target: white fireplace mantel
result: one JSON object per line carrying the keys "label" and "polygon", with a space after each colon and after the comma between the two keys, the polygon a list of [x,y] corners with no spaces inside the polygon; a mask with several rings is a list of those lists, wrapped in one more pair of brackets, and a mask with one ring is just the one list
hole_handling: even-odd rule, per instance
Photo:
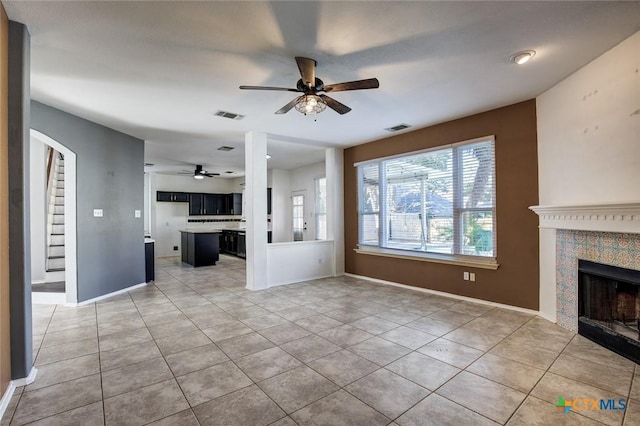
{"label": "white fireplace mantel", "polygon": [[640,202],[626,203],[595,204],[581,205],[558,205],[534,206],[528,207],[539,216],[539,228],[610,232],[629,233],[640,233]]}

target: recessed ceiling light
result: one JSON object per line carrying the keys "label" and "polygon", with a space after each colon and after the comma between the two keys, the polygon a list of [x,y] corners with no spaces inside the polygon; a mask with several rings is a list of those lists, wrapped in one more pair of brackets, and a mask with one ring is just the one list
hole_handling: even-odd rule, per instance
{"label": "recessed ceiling light", "polygon": [[521,51],[516,53],[510,57],[510,61],[516,64],[521,65],[525,64],[526,63],[537,54],[534,50],[527,50],[525,51]]}

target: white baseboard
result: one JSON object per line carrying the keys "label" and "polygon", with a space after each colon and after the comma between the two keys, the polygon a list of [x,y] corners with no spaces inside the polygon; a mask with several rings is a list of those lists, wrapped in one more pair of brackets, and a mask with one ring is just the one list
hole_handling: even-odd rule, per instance
{"label": "white baseboard", "polygon": [[27,377],[19,379],[12,380],[12,383],[17,387],[25,386],[30,384],[33,383],[37,375],[38,370],[34,367],[33,366],[30,372],[30,373]]}
{"label": "white baseboard", "polygon": [[69,307],[78,306],[83,306],[89,304],[115,296],[130,291],[147,286],[147,283],[142,283],[113,292],[100,296],[84,301],[76,303],[66,303],[65,306],[71,306]]}
{"label": "white baseboard", "polygon": [[8,406],[16,388],[15,384],[11,381],[4,394],[0,400],[0,419],[1,421],[8,407]]}
{"label": "white baseboard", "polygon": [[440,291],[416,287],[379,279],[348,273],[343,275],[370,281],[385,285],[388,285],[417,291],[441,296],[449,298],[481,304],[529,314],[542,316],[539,311],[493,302],[483,300],[470,297],[457,295]]}

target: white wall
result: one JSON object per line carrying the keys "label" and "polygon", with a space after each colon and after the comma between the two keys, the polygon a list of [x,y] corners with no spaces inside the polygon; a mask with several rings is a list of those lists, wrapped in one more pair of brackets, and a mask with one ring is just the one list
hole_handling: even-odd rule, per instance
{"label": "white wall", "polygon": [[271,175],[272,201],[271,227],[272,233],[272,243],[289,242],[293,240],[293,235],[291,229],[291,211],[290,202],[291,198],[290,181],[290,174],[288,170],[275,169],[270,171]]}
{"label": "white wall", "polygon": [[[537,98],[539,187],[539,200],[541,205],[597,204],[611,202],[640,202],[640,72],[640,31],[541,95]],[[545,318],[556,319],[555,230],[540,229],[540,311]]]}
{"label": "white wall", "polygon": [[333,241],[317,241],[281,243],[269,244],[267,248],[268,286],[270,287],[304,281],[333,276],[334,267],[333,250]]}
{"label": "white wall", "polygon": [[31,138],[30,147],[30,205],[31,227],[31,274],[33,283],[44,283],[46,280],[46,178],[46,158],[47,146],[43,143],[35,138]]}
{"label": "white wall", "polygon": [[[304,237],[306,241],[315,240],[315,179],[321,177],[325,177],[325,162],[323,162],[291,170],[290,173],[290,194],[296,191],[305,191],[305,220],[307,224],[307,230]],[[288,221],[289,232],[292,233],[291,226],[291,220]],[[288,209],[291,210],[291,199],[289,199],[289,205]]]}
{"label": "white wall", "polygon": [[538,135],[539,195],[540,205],[584,204],[640,200],[640,72],[640,31],[633,36],[596,59],[537,98]]}

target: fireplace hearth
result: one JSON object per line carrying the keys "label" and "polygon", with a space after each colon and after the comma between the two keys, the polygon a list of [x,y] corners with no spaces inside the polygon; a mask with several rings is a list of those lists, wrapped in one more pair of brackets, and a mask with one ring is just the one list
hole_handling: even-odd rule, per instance
{"label": "fireplace hearth", "polygon": [[611,350],[640,364],[640,271],[627,269],[583,260],[579,260],[578,269],[578,333]]}

